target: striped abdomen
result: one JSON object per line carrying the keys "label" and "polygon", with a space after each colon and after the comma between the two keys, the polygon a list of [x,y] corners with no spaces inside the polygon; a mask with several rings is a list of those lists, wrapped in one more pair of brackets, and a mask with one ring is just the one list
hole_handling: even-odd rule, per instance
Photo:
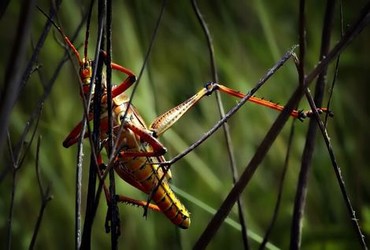
{"label": "striped abdomen", "polygon": [[152,161],[158,159],[153,157],[149,158],[143,157],[121,159],[122,161],[119,167],[116,167],[116,171],[123,179],[127,179],[129,174],[133,180],[138,183],[133,185],[135,186],[147,194],[151,195],[151,199],[155,202],[160,209],[171,221],[171,222],[180,227],[185,229],[190,226],[190,217],[189,213],[183,204],[179,200],[169,186],[167,178],[163,176],[161,168],[156,165],[148,164],[148,161]]}

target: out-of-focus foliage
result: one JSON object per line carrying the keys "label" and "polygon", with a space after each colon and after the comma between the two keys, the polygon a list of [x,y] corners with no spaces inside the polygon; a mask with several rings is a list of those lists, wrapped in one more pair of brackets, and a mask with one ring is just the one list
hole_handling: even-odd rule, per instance
{"label": "out-of-focus foliage", "polygon": [[[298,42],[297,23],[298,1],[255,1],[200,1],[199,6],[212,34],[220,82],[246,93],[284,53]],[[62,140],[82,117],[82,107],[78,89],[77,63],[73,60],[65,63],[44,105],[36,136],[41,135],[40,164],[43,185],[50,186],[53,199],[47,205],[36,244],[36,249],[70,249],[74,247],[74,212],[76,148],[66,149],[62,147]],[[212,79],[207,45],[200,26],[189,1],[169,1],[146,68],[133,101],[148,124],[157,116],[189,97]],[[358,218],[367,237],[370,233],[370,206],[369,157],[368,100],[369,46],[370,30],[366,27],[363,33],[342,53],[331,107],[336,116],[329,121],[328,131]],[[318,137],[310,177],[303,231],[303,249],[346,249],[359,246],[340,192],[323,140]],[[200,203],[194,203],[181,197],[192,214],[192,226],[187,230],[179,230],[160,214],[151,211],[146,219],[142,217],[143,209],[120,204],[121,232],[120,249],[190,249],[212,217]],[[231,188],[232,180],[223,134],[221,130],[202,145],[172,167],[174,185],[211,207],[217,209]],[[139,74],[160,9],[161,1],[113,1],[113,60]],[[243,194],[248,229],[262,237],[270,222],[277,197],[278,187],[287,148],[289,124],[278,138]],[[13,108],[9,125],[9,132],[13,143],[18,141],[30,115],[44,91],[43,87],[52,75],[65,52],[61,36],[53,29],[42,48],[38,62],[38,70],[34,72]],[[12,249],[27,248],[31,239],[41,203],[35,172],[36,145],[34,141],[20,170],[17,174],[12,226]],[[241,173],[277,115],[275,111],[247,103],[229,122],[237,166]],[[182,151],[195,141],[219,119],[215,98],[207,97],[160,139],[168,149],[168,159]],[[289,245],[289,235],[297,180],[308,121],[295,123],[296,135],[294,139],[279,215],[269,242],[285,250]],[[306,71],[310,71],[318,60],[325,2],[310,0],[306,7],[307,33],[307,54]],[[284,104],[297,85],[297,74],[293,62],[288,62],[257,94],[262,97]],[[18,1],[11,1],[0,22],[1,38],[0,79],[4,79],[4,74],[15,35],[20,6]],[[64,1],[58,13],[60,24],[68,37],[74,33],[89,5],[84,1]],[[0,183],[0,241],[3,248],[7,240],[7,220],[10,208],[11,176],[10,171]],[[225,222],[212,241],[209,249],[239,249],[242,245],[240,231]],[[109,235],[105,233],[104,224],[107,207],[102,198],[94,225],[92,245],[94,249],[107,249],[110,245]],[[46,19],[38,10],[34,8],[27,54],[31,55]],[[344,3],[344,26],[351,24],[362,6],[360,2]],[[145,200],[147,197],[118,179],[117,183],[120,193]],[[89,44],[89,55],[93,58],[96,36],[96,14],[93,14]],[[333,45],[340,37],[339,10],[335,11]],[[10,160],[8,149],[3,145],[1,173],[10,166]],[[85,36],[81,31],[74,43],[82,53]],[[224,95],[225,110],[230,109],[238,100]],[[84,184],[86,188],[89,148],[86,142]],[[49,1],[39,1],[38,5],[45,10],[49,9]],[[334,68],[331,64],[327,79],[329,84],[332,80]],[[114,83],[120,83],[124,76],[115,72]],[[229,216],[237,222],[236,208]],[[308,104],[304,100],[299,108],[307,108]],[[251,239],[251,245],[254,249],[259,244]],[[1,81],[1,87],[8,83]]]}

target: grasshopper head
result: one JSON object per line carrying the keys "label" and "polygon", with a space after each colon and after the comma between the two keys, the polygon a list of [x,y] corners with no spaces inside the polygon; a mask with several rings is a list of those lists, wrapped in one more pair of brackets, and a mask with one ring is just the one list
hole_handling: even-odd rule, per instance
{"label": "grasshopper head", "polygon": [[83,85],[83,90],[85,97],[88,93],[90,88],[92,73],[92,61],[90,60],[83,59],[81,65],[79,75],[80,73],[80,78]]}

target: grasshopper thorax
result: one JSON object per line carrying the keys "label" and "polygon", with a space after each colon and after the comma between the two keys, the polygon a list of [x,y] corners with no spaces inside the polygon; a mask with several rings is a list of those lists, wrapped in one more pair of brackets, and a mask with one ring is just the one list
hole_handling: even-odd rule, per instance
{"label": "grasshopper thorax", "polygon": [[83,85],[83,91],[85,96],[89,93],[90,89],[91,80],[92,76],[92,60],[89,60],[84,58],[80,64],[80,70],[79,74],[80,76],[81,82]]}

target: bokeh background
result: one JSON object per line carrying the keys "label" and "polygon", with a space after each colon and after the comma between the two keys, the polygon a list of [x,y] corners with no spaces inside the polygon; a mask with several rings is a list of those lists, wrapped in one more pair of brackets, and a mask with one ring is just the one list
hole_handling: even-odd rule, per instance
{"label": "bokeh background", "polygon": [[[220,81],[230,87],[246,92],[274,65],[285,52],[298,42],[298,1],[266,1],[254,0],[250,1],[200,1],[199,5],[212,35]],[[120,204],[121,227],[120,249],[190,249],[212,218],[212,209],[218,208],[232,187],[232,179],[223,133],[221,129],[203,144],[172,167],[173,183],[180,198],[192,213],[192,226],[186,230],[179,230],[160,214],[150,211],[147,218],[142,218],[144,209]],[[82,106],[79,94],[76,62],[68,60],[63,66],[44,104],[36,136],[42,136],[39,161],[43,186],[49,186],[53,199],[47,204],[36,243],[36,249],[70,249],[74,247],[74,212],[76,148],[64,149],[61,142],[82,116]],[[168,1],[149,59],[133,102],[148,124],[157,116],[189,97],[212,79],[207,42],[189,1]],[[369,133],[368,73],[370,68],[369,52],[370,30],[368,26],[341,55],[338,76],[334,90],[331,108],[336,115],[328,123],[328,131],[349,193],[364,233],[368,238],[370,231]],[[304,221],[302,249],[355,249],[360,247],[338,186],[323,140],[319,135],[310,172]],[[161,7],[161,1],[124,1],[114,1],[113,12],[113,60],[139,74]],[[278,188],[288,146],[288,137],[293,119],[291,119],[271,149],[242,195],[248,229],[253,236],[249,241],[253,249],[259,245],[258,238],[263,236],[271,220],[278,193]],[[45,86],[54,73],[65,52],[60,34],[53,27],[42,49],[34,72],[13,107],[8,128],[13,147],[19,140],[29,118],[45,90]],[[16,174],[11,236],[13,249],[28,248],[42,203],[35,173],[36,138],[31,145],[20,170]],[[238,170],[242,172],[277,115],[276,111],[248,103],[228,121]],[[295,133],[278,217],[270,238],[271,248],[288,249],[293,207],[302,152],[308,120],[294,123]],[[168,149],[167,158],[170,159],[187,148],[215,124],[219,118],[216,100],[213,96],[204,99],[160,139]],[[306,71],[310,71],[318,61],[325,3],[321,1],[308,1],[306,8],[307,32],[307,50]],[[293,62],[289,60],[256,95],[284,105],[297,85],[297,74]],[[6,247],[12,185],[11,162],[7,144],[3,143],[0,168],[0,236],[1,248]],[[4,79],[15,37],[21,1],[11,1],[0,21],[0,79]],[[242,248],[242,240],[235,207],[228,223],[224,223],[210,244],[210,249]],[[86,1],[63,1],[58,14],[60,24],[67,36],[73,35],[89,5]],[[107,207],[102,198],[94,225],[92,245],[94,249],[107,249],[110,245],[110,236],[104,232],[104,223]],[[30,57],[46,21],[45,17],[35,8],[32,12],[32,21],[27,50],[27,61]],[[354,21],[365,1],[343,1],[344,29]],[[117,178],[119,192],[128,196],[146,200],[146,196]],[[89,43],[89,54],[92,58],[95,48],[97,15],[95,6]],[[333,29],[332,46],[340,39],[340,15],[337,7]],[[84,26],[74,42],[82,53],[85,36]],[[224,106],[227,111],[238,102],[235,98],[223,95]],[[89,146],[86,141],[84,169],[88,169]],[[50,6],[49,1],[37,1],[38,6],[47,11]],[[334,66],[329,67],[327,82],[333,81]],[[125,77],[119,73],[114,73],[113,82],[118,83]],[[304,99],[298,108],[307,110],[308,104]],[[85,195],[87,179],[85,171],[83,191]],[[1,89],[8,83],[1,81]]]}

